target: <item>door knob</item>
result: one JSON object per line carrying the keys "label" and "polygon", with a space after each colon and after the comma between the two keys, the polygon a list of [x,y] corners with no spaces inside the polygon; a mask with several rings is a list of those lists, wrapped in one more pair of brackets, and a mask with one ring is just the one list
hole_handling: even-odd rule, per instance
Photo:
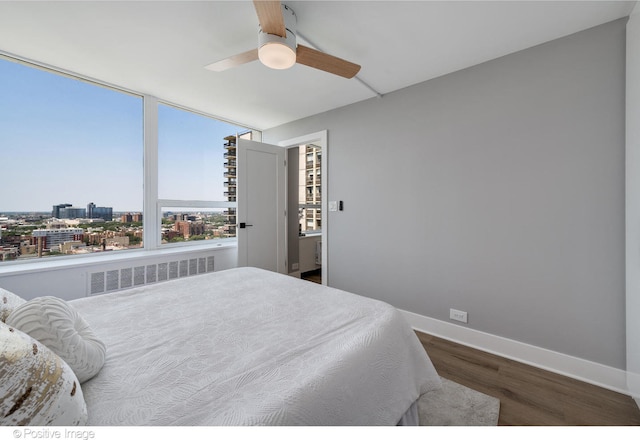
{"label": "door knob", "polygon": [[247,227],[253,226],[254,225],[248,224],[247,224],[244,222],[240,222],[239,224],[239,228],[243,229]]}

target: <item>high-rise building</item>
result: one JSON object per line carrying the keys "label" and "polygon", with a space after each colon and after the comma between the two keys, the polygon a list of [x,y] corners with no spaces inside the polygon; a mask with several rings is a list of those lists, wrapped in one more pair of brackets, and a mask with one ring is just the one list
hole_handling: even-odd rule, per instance
{"label": "high-rise building", "polygon": [[53,205],[52,216],[53,217],[59,219],[63,218],[65,217],[61,217],[61,210],[71,207],[72,207],[72,204],[61,204],[57,205]]}
{"label": "high-rise building", "polygon": [[81,208],[70,206],[72,207],[59,208],[59,217],[57,218],[64,219],[69,219],[86,218],[86,208]]}
{"label": "high-rise building", "polygon": [[[224,165],[226,169],[224,176],[225,180],[224,185],[227,189],[224,193],[224,196],[227,197],[227,201],[236,202],[237,191],[236,180],[237,175],[236,172],[237,161],[236,146],[237,139],[236,135],[231,135],[224,138],[224,147],[225,151],[224,156],[225,161]],[[235,237],[236,233],[237,213],[236,208],[229,208],[223,212],[226,218],[224,228],[224,235],[227,237]],[[250,131],[237,136],[240,138],[251,140],[252,134]]]}
{"label": "high-rise building", "polygon": [[299,229],[302,234],[313,231],[321,230],[321,202],[322,198],[321,189],[322,174],[321,163],[321,148],[310,144],[308,145],[301,145],[299,148],[299,184],[300,188],[299,195],[299,205],[302,206],[300,214],[300,227]]}
{"label": "high-rise building", "polygon": [[92,201],[87,205],[86,212],[86,217],[90,219],[94,219],[99,218],[103,219],[106,221],[113,221],[113,207],[97,207]]}
{"label": "high-rise building", "polygon": [[[225,190],[224,195],[228,201],[236,202],[236,165],[237,161],[236,152],[236,135],[225,137],[224,149],[226,150],[224,154],[225,161],[224,165],[226,169],[224,173],[226,192]],[[227,237],[236,237],[236,224],[237,220],[236,215],[236,208],[229,208],[224,211],[225,218],[224,232]]]}

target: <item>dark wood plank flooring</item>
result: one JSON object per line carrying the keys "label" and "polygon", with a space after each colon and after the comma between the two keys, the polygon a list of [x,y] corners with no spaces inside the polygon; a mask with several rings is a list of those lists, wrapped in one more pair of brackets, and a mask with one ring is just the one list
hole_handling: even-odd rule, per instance
{"label": "dark wood plank flooring", "polygon": [[500,410],[499,425],[524,426],[620,426],[640,425],[640,410],[631,397],[541,369],[530,366],[423,333],[415,332],[440,375],[473,389],[500,399]]}
{"label": "dark wood plank flooring", "polygon": [[[631,426],[640,425],[640,409],[631,397],[564,376],[504,358],[424,333],[415,332],[440,375],[468,387],[500,399],[500,410],[499,425],[516,426]],[[306,274],[303,278],[316,283],[321,283],[320,271]]]}
{"label": "dark wood plank flooring", "polygon": [[321,269],[316,269],[316,270],[305,272],[301,274],[301,278],[308,281],[314,282],[320,284],[322,284],[322,280]]}

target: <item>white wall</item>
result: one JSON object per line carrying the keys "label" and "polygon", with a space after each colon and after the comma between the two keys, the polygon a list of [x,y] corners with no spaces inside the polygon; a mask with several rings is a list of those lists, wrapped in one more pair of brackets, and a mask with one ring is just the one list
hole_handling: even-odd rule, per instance
{"label": "white wall", "polygon": [[177,249],[154,252],[119,251],[119,255],[108,256],[107,258],[78,258],[54,261],[46,261],[25,265],[2,266],[0,273],[0,287],[10,291],[28,300],[36,297],[50,295],[59,297],[66,300],[71,300],[87,296],[88,290],[88,275],[93,272],[113,270],[126,267],[143,266],[161,262],[186,259],[204,255],[214,255],[214,270],[219,271],[237,266],[237,247],[231,246],[223,248],[203,251],[201,247],[197,250]]}
{"label": "white wall", "polygon": [[317,245],[321,240],[321,235],[311,235],[307,236],[299,237],[299,271],[302,273],[315,270],[321,268],[322,265],[316,264],[316,255]]}
{"label": "white wall", "polygon": [[331,150],[328,167],[328,199],[345,201],[345,211],[329,212],[329,285],[389,302],[398,308],[449,323],[449,307],[469,312],[469,323],[465,327],[620,370],[626,369],[625,318],[625,161],[625,20],[620,20],[395,92],[263,132],[263,139],[269,143],[326,129]]}
{"label": "white wall", "polygon": [[640,5],[636,4],[627,26],[627,80],[626,135],[627,145],[626,149],[627,159],[626,201],[627,213],[627,247],[626,251],[627,263],[626,309],[627,329],[627,385],[632,395],[636,398],[636,402],[640,402],[640,247]]}

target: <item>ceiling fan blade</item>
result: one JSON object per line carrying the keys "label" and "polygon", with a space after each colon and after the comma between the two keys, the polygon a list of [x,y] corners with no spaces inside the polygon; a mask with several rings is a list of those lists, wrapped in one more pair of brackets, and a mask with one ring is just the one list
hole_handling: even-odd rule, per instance
{"label": "ceiling fan blade", "polygon": [[206,69],[214,71],[219,72],[250,62],[254,61],[258,59],[258,49],[253,49],[246,52],[238,54],[222,60],[213,63],[205,66]]}
{"label": "ceiling fan blade", "polygon": [[345,78],[353,78],[359,71],[361,66],[314,49],[298,44],[296,56],[296,62],[301,64],[321,70],[341,76]]}
{"label": "ceiling fan blade", "polygon": [[263,32],[269,34],[277,35],[281,37],[286,37],[286,30],[280,1],[262,0],[254,0],[254,4],[260,25]]}

